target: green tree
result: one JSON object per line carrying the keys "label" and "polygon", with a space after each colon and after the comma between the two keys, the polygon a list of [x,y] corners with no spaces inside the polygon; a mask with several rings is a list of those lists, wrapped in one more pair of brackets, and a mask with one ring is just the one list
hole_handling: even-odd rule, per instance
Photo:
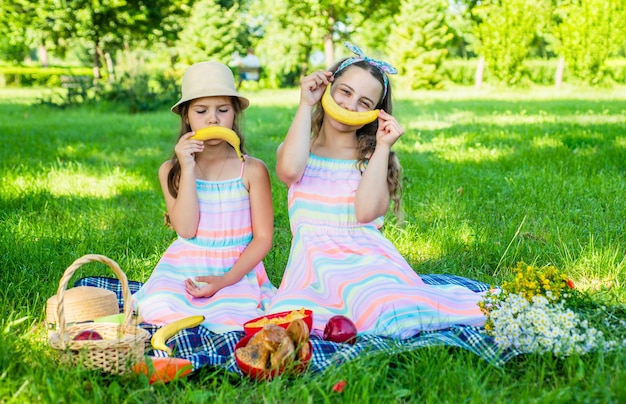
{"label": "green tree", "polygon": [[353,31],[350,36],[350,40],[363,49],[366,50],[378,49],[386,55],[392,54],[396,45],[391,42],[390,35],[393,27],[395,23],[394,18],[398,13],[400,8],[400,2],[396,2],[386,7],[375,8]]}
{"label": "green tree", "polygon": [[32,48],[41,45],[46,45],[44,29],[49,24],[46,13],[42,11],[51,8],[50,0],[39,0],[36,2],[29,0],[2,0],[0,3],[0,59],[15,63],[22,63],[26,58]]}
{"label": "green tree", "polygon": [[478,54],[484,57],[488,69],[492,76],[499,81],[508,85],[518,84],[522,80],[524,69],[524,63],[530,52],[532,44],[536,36],[546,25],[550,7],[548,0],[486,0],[471,8],[476,23],[474,32],[477,39],[476,50]]}
{"label": "green tree", "polygon": [[[335,44],[350,38],[368,19],[374,21],[378,17],[397,9],[397,2],[390,0],[261,0],[255,7],[255,13],[262,21],[263,38],[258,47],[267,63],[264,70],[277,79],[281,72],[295,84],[298,77],[307,73],[311,63],[310,58],[315,52],[323,51],[327,67],[335,62]],[[384,42],[386,38],[376,38]],[[273,55],[279,55],[278,59]]]}
{"label": "green tree", "polygon": [[251,11],[261,22],[262,37],[256,49],[264,66],[264,73],[270,84],[275,86],[288,85],[295,85],[299,77],[308,71],[309,60],[313,52],[321,48],[321,42],[322,30],[314,24],[307,23],[307,15],[313,12],[309,7],[310,3],[304,2],[297,4],[295,9],[290,9],[291,5],[288,0],[267,0],[258,2],[254,5]]}
{"label": "green tree", "polygon": [[446,21],[453,36],[452,40],[448,43],[449,57],[456,57],[466,59],[477,56],[471,46],[475,41],[472,30],[473,24],[469,7],[461,3],[457,2],[451,4],[446,15]]}
{"label": "green tree", "polygon": [[600,83],[606,78],[607,62],[611,56],[617,55],[626,40],[626,0],[566,0],[559,1],[553,15],[553,29],[556,40],[555,49],[558,54],[564,57],[570,71],[582,81],[592,85]]}
{"label": "green tree", "polygon": [[[93,59],[94,75],[98,78],[102,59],[107,60],[110,72],[112,72],[112,57],[118,49],[128,48],[135,45],[147,46],[161,40],[170,41],[180,29],[180,18],[185,16],[192,0],[153,0],[148,3],[142,0],[79,0],[67,1],[37,0],[31,4],[31,29],[37,31],[39,37],[46,38],[48,43],[53,43],[58,53],[62,53],[79,42],[91,43],[91,54]],[[7,0],[16,3],[22,0]]]}
{"label": "green tree", "polygon": [[447,0],[403,0],[400,4],[400,11],[395,17],[389,43],[394,46],[390,54],[390,61],[397,66],[400,76],[405,78],[412,89],[425,88],[439,88],[443,78],[440,72],[441,65],[448,52],[446,46],[453,36],[445,22],[445,17],[448,4]]}
{"label": "green tree", "polygon": [[227,7],[222,7],[216,0],[199,0],[192,9],[191,14],[180,35],[177,47],[179,55],[179,61],[186,65],[209,59],[216,60],[227,64],[231,61],[233,52],[238,51],[237,39],[245,29],[239,22],[238,16],[239,8],[237,4]]}

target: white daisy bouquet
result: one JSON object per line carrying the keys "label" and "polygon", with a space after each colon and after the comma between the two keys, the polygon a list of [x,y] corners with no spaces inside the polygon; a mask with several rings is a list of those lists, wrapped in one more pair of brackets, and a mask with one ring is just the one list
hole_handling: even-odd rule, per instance
{"label": "white daisy bouquet", "polygon": [[504,349],[513,348],[523,353],[540,353],[549,352],[560,357],[589,352],[597,348],[608,348],[610,344],[604,340],[603,333],[590,326],[587,321],[565,305],[574,288],[574,284],[566,275],[561,273],[553,266],[536,267],[519,262],[514,270],[516,275],[513,281],[503,283],[501,289],[489,291],[478,305],[487,317],[485,331],[494,338],[496,343]]}

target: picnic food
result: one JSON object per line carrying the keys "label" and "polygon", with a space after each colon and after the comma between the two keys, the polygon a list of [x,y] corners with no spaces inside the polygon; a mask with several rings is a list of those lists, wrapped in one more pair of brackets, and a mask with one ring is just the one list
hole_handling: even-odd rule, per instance
{"label": "picnic food", "polygon": [[192,315],[194,316],[189,316],[165,325],[157,330],[153,335],[151,339],[151,344],[154,349],[163,350],[169,355],[172,355],[172,350],[166,345],[166,341],[175,334],[184,329],[199,326],[204,320],[204,316],[200,315]]}
{"label": "picnic food", "polygon": [[309,330],[305,322],[301,319],[296,319],[291,322],[287,329],[275,324],[270,323],[265,325],[262,329],[250,337],[247,345],[236,348],[235,353],[237,360],[249,367],[261,370],[280,370],[285,368],[295,360],[302,361],[310,357]]}
{"label": "picnic food", "polygon": [[260,331],[253,336],[245,347],[237,349],[235,353],[242,362],[250,366],[260,369],[269,369],[270,357],[273,352],[276,352],[282,341],[283,337],[287,335],[284,329],[273,324],[268,324]]}
{"label": "picnic food", "polygon": [[146,356],[143,361],[133,365],[132,367],[132,371],[137,374],[143,374],[149,377],[149,383],[161,382],[166,383],[186,376],[192,372],[193,366],[189,360],[183,358],[157,357]]}
{"label": "picnic food", "polygon": [[240,149],[240,139],[236,133],[232,130],[228,128],[220,126],[210,126],[197,130],[193,136],[189,139],[200,140],[202,141],[212,139],[220,139],[225,141],[231,145],[235,150],[242,161],[244,160],[243,156]]}
{"label": "picnic food", "polygon": [[357,329],[354,323],[347,317],[340,315],[335,315],[329,319],[324,329],[323,338],[329,341],[341,343],[347,342],[352,344],[356,341]]}
{"label": "picnic food", "polygon": [[103,338],[99,332],[91,330],[84,330],[78,334],[72,339],[77,340],[102,340]]}
{"label": "picnic food", "polygon": [[290,323],[286,330],[286,332],[289,337],[293,342],[295,346],[296,356],[297,359],[302,360],[308,356],[310,352],[310,348],[308,343],[310,334],[308,327],[305,322],[301,319],[296,319]]}
{"label": "picnic food", "polygon": [[323,109],[330,117],[343,124],[354,126],[359,126],[367,124],[374,121],[378,116],[380,110],[374,110],[361,112],[351,111],[343,108],[335,102],[330,92],[331,86],[330,83],[327,87],[321,100]]}
{"label": "picnic food", "polygon": [[263,327],[268,324],[284,325],[288,324],[297,319],[303,319],[308,315],[306,310],[304,308],[283,313],[278,313],[275,315],[265,316],[259,319],[245,324],[246,328],[250,328]]}
{"label": "picnic food", "polygon": [[[280,342],[276,349],[270,356],[270,369],[279,369],[284,367],[293,361],[295,353],[294,343],[286,333],[285,331]],[[280,326],[279,329],[284,330]]]}
{"label": "picnic food", "polygon": [[110,323],[123,324],[125,318],[124,317],[124,313],[121,313],[117,314],[100,317],[93,320],[94,322],[99,323]]}

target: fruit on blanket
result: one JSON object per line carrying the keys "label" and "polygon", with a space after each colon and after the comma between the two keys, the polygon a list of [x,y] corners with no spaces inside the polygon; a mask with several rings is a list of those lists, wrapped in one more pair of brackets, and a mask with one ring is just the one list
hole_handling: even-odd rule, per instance
{"label": "fruit on blanket", "polygon": [[166,345],[166,341],[180,331],[184,329],[199,326],[204,320],[204,316],[200,315],[192,315],[194,316],[189,316],[165,325],[157,330],[153,335],[151,339],[151,344],[154,349],[165,351],[168,355],[172,354],[171,349]]}
{"label": "fruit on blanket", "polygon": [[220,139],[225,141],[231,145],[235,150],[242,161],[244,160],[243,156],[240,149],[240,139],[236,133],[232,130],[228,128],[220,126],[210,126],[197,130],[193,136],[189,139],[199,140],[203,141],[211,139]]}
{"label": "fruit on blanket", "polygon": [[103,338],[97,331],[91,330],[86,330],[81,332],[74,337],[74,340],[82,341],[85,340],[102,340]]}
{"label": "fruit on blanket", "polygon": [[329,319],[324,329],[323,338],[326,340],[339,343],[348,343],[352,344],[356,343],[357,331],[356,325],[348,318],[342,315],[335,315]]}
{"label": "fruit on blanket", "polygon": [[149,377],[149,383],[152,384],[158,382],[166,383],[186,376],[193,371],[193,365],[189,360],[182,358],[175,358],[153,357],[147,356],[143,361],[133,365],[131,370],[136,374],[142,374]]}
{"label": "fruit on blanket", "polygon": [[323,109],[330,117],[343,124],[354,126],[359,126],[367,124],[374,121],[378,116],[380,110],[374,110],[361,112],[351,111],[343,108],[335,102],[330,92],[331,86],[329,83],[321,100]]}

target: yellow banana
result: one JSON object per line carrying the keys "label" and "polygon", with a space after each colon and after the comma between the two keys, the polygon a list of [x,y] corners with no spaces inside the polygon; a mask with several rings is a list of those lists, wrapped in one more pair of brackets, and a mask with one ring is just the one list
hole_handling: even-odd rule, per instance
{"label": "yellow banana", "polygon": [[157,330],[153,335],[151,339],[151,344],[154,349],[163,350],[169,355],[173,354],[171,350],[166,344],[166,341],[180,331],[184,329],[199,326],[204,320],[204,316],[200,315],[192,315],[165,325]]}
{"label": "yellow banana", "polygon": [[362,112],[349,111],[349,110],[343,108],[336,103],[330,92],[331,85],[329,84],[326,89],[321,101],[322,101],[322,106],[325,112],[332,118],[341,123],[352,126],[361,126],[374,121],[378,116],[379,110],[374,110]]}
{"label": "yellow banana", "polygon": [[242,153],[240,149],[240,139],[236,133],[232,130],[228,128],[220,126],[209,126],[196,131],[197,132],[190,139],[205,141],[211,139],[219,139],[223,140],[227,142],[234,148],[238,155],[243,162],[243,157]]}

